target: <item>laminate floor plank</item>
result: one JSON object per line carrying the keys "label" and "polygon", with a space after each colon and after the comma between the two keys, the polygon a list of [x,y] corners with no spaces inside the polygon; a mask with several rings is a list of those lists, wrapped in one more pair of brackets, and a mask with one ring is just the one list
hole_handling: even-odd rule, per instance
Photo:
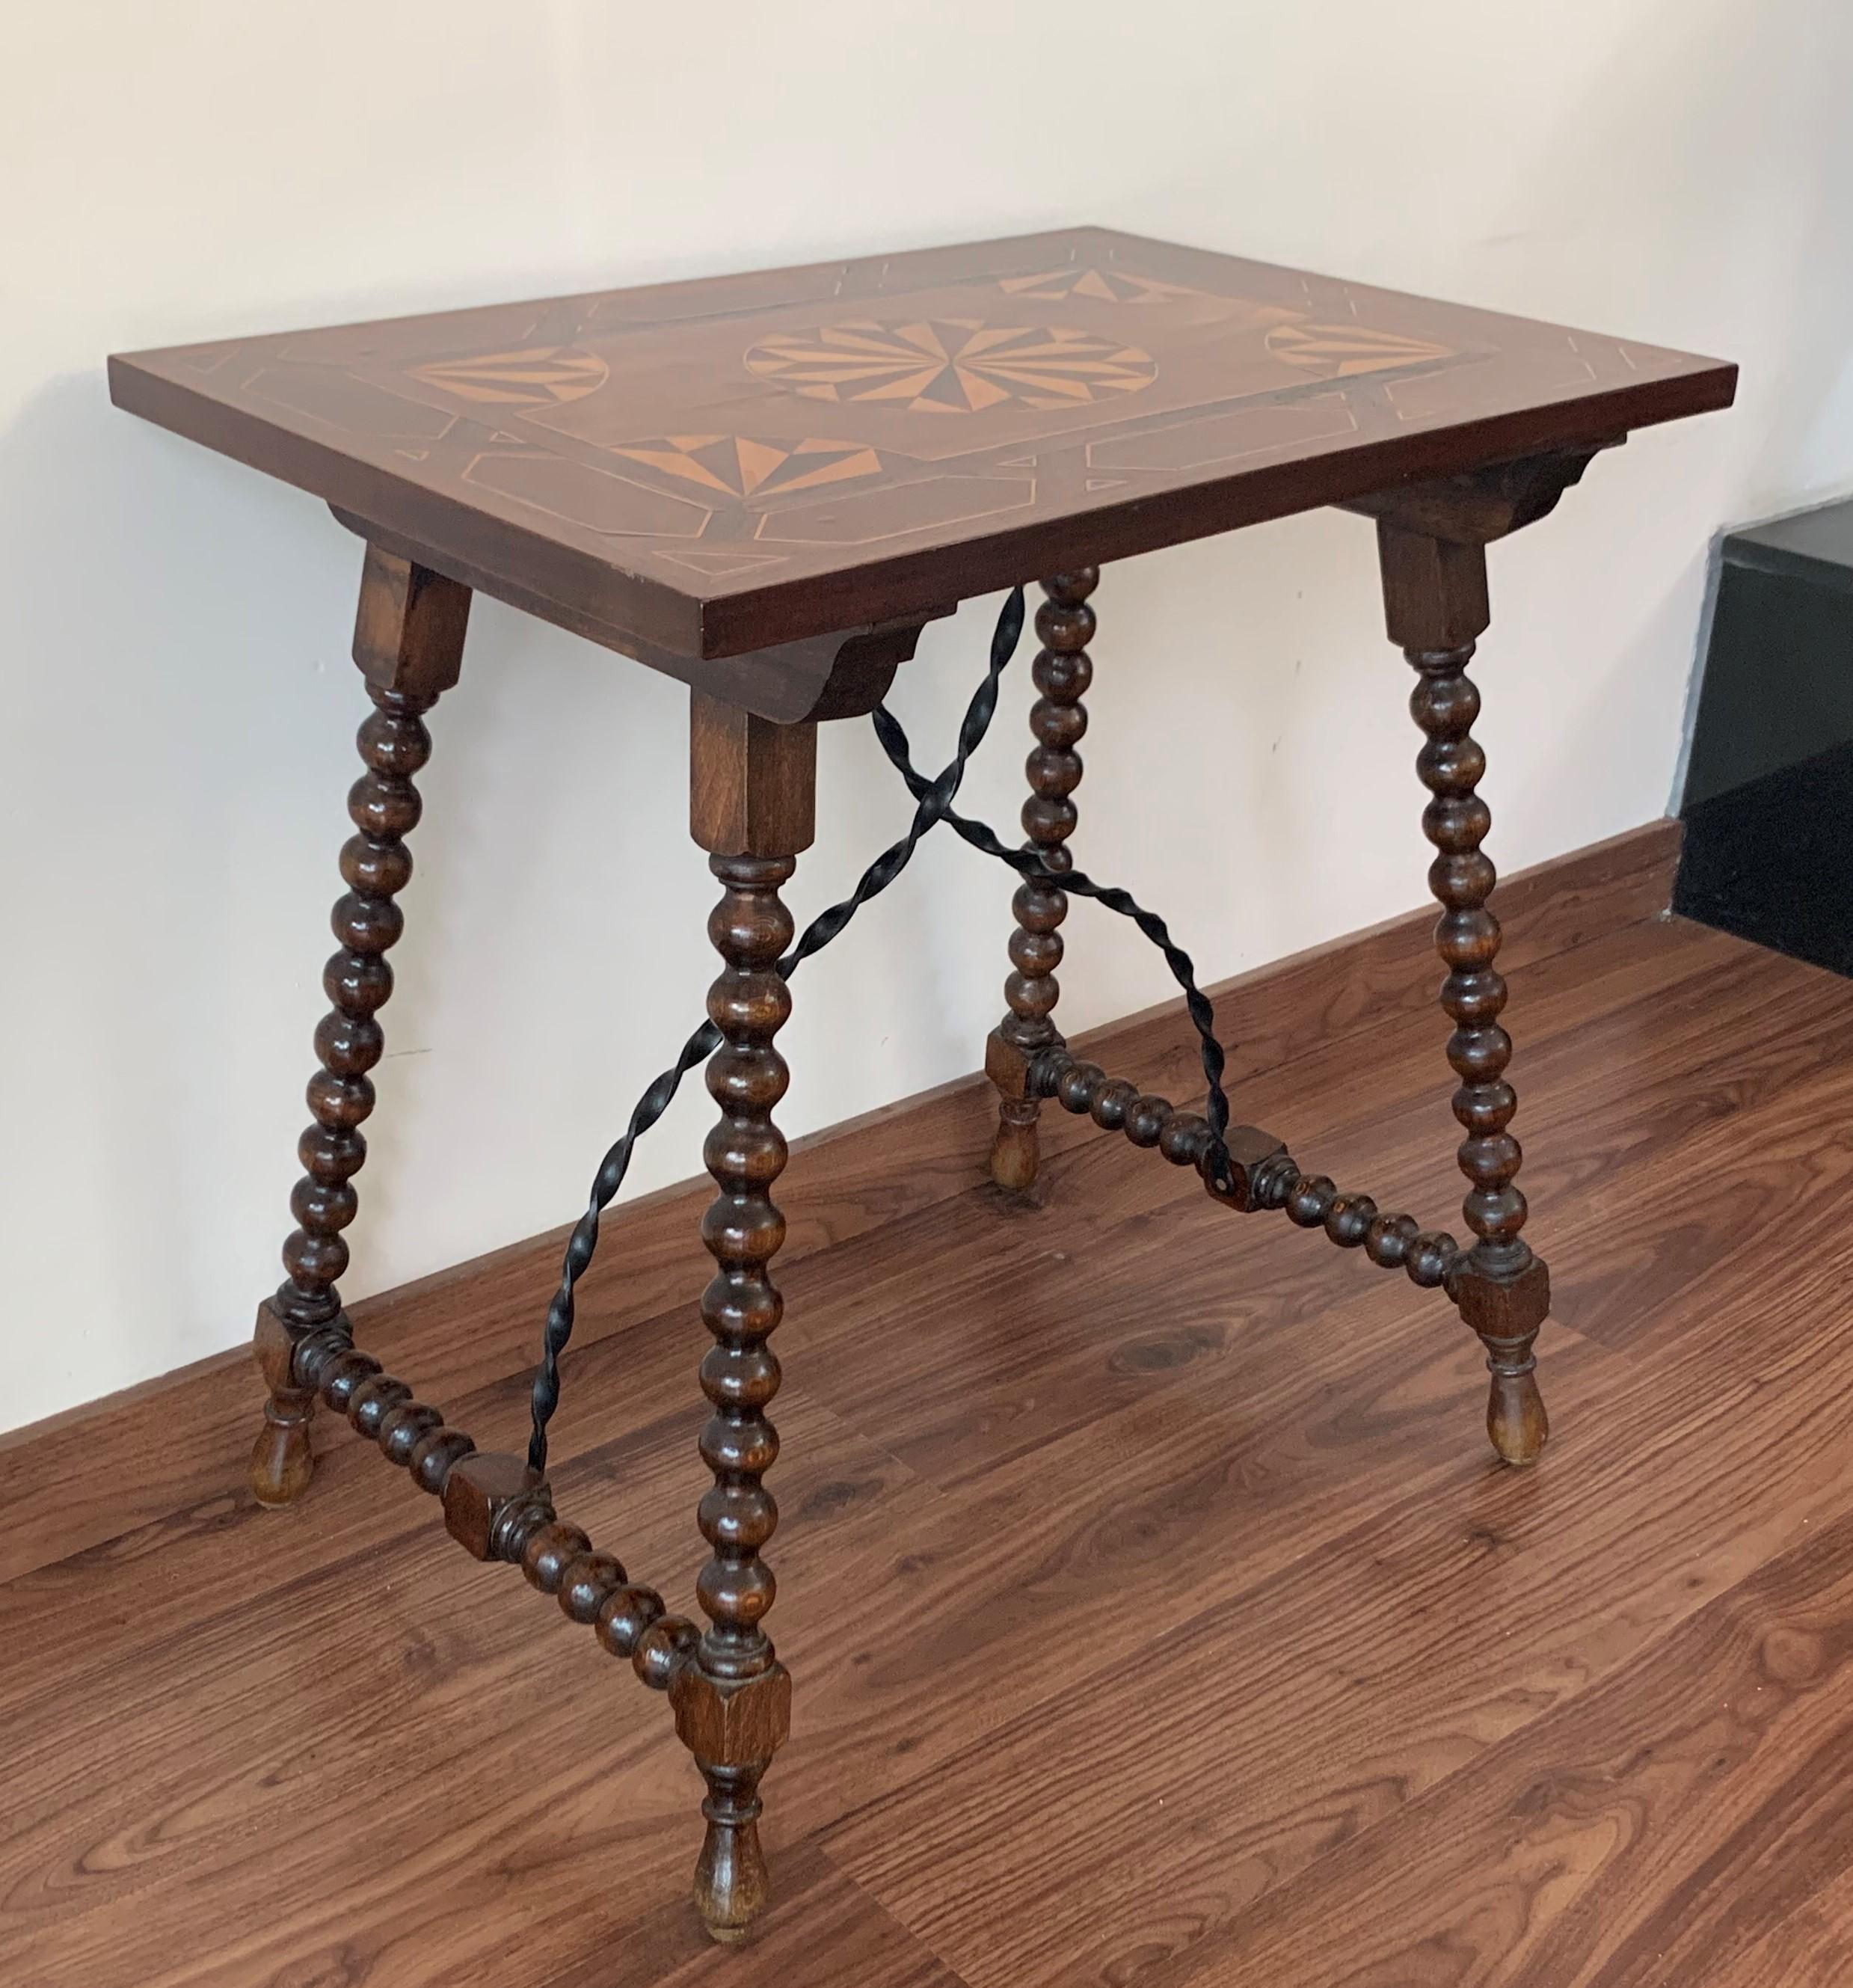
{"label": "laminate floor plank", "polygon": [[[990,1447],[999,1421],[1059,1428],[1100,1419],[1119,1398],[1136,1400],[1177,1378],[1176,1368],[1213,1347],[1237,1357],[1244,1330],[1318,1328],[1333,1305],[1348,1300],[1376,1310],[1389,1292],[1424,1313],[1436,1334],[1459,1333],[1446,1305],[1304,1237],[1278,1218],[1244,1222],[1192,1195],[1179,1206],[1180,1178],[1161,1162],[1099,1138],[1051,1159],[1046,1205],[1022,1207],[983,1193],[987,1220],[956,1202],[943,1202],[845,1249],[780,1266],[791,1317],[779,1344],[795,1376],[815,1368],[814,1392],[880,1397],[915,1419],[943,1398],[950,1441],[965,1435]],[[247,1602],[312,1566],[430,1522],[431,1508],[390,1472],[381,1496],[371,1447],[343,1432],[326,1447],[312,1499],[287,1514],[261,1513],[242,1489],[235,1454],[221,1464],[229,1483],[211,1499],[13,1583],[20,1635],[0,1653],[0,1713],[19,1689],[29,1692],[198,1608],[196,1591],[221,1562],[224,1535],[255,1529],[238,1594]],[[693,1431],[700,1412],[689,1377],[706,1338],[695,1319],[690,1298],[635,1335],[596,1337],[567,1355],[568,1396],[599,1405],[602,1425]],[[1605,942],[1558,988],[1533,989],[1540,1020],[1569,1027],[1613,978],[1652,1006],[1705,956],[1688,927],[1670,944],[1652,933]],[[1435,1086],[1390,1061],[1342,1095],[1349,1113],[1369,1098],[1378,1108],[1348,1128],[1339,1151],[1453,1179],[1451,1165],[1409,1108]],[[1198,1280],[1202,1300],[1182,1316],[1174,1300],[1147,1333],[1132,1331],[1117,1297],[1093,1311],[1076,1300],[1105,1257],[1120,1275],[1154,1274],[1179,1252],[1178,1222],[1215,1274]],[[526,1377],[518,1372],[442,1404],[487,1447],[518,1449],[525,1439]],[[562,1508],[571,1512],[577,1470],[609,1471],[636,1435],[616,1436],[555,1471]],[[922,1263],[953,1266],[926,1326],[916,1316]],[[997,1403],[1018,1384],[1027,1363],[1039,1383],[1027,1407]],[[99,1577],[145,1561],[147,1579],[112,1578],[99,1622]],[[936,1447],[895,1430],[895,1440],[933,1462]],[[1042,1332],[1014,1309],[1027,1297],[1041,1310]],[[494,1308],[509,1301],[493,1283],[481,1301]],[[1001,1389],[985,1390],[990,1368],[1001,1367]]]}
{"label": "laminate floor plank", "polygon": [[[1188,1177],[1051,1109],[1049,1161],[1032,1195],[1004,1197],[949,1166],[920,1197],[896,1193],[876,1128],[832,1145],[831,1205],[787,1262],[776,1631],[798,1686],[794,1738],[765,1784],[780,1902],[744,1955],[707,1949],[685,1904],[699,1786],[658,1702],[509,1570],[472,1565],[403,1476],[337,1431],[301,1508],[261,1515],[241,1488],[251,1381],[202,1380],[199,1424],[138,1400],[113,1430],[129,1450],[170,1428],[176,1452],[124,1505],[97,1495],[52,1551],[21,1541],[0,1594],[0,1729],[8,1733],[0,1850],[0,1979],[45,1988],[1839,1988],[1853,1973],[1853,1800],[1841,1791],[1853,1720],[1853,1337],[1841,1330],[1853,1265],[1853,986],[1678,920],[1598,930],[1534,959],[1513,989],[1524,1174],[1558,1299],[1542,1368],[1558,1433],[1537,1471],[1501,1472],[1485,1450],[1480,1351],[1443,1302],[1283,1222],[1217,1209]],[[683,1606],[694,1567],[699,1258],[663,1229],[636,1267],[613,1250],[570,1361],[555,1480],[561,1508]],[[1390,998],[1387,938],[1311,1030],[1275,1024],[1237,1103],[1337,1178],[1446,1222],[1459,1199],[1440,1018]],[[532,1247],[377,1304],[378,1337],[437,1349],[407,1374],[487,1446],[520,1447],[534,1304]],[[1136,1080],[1193,1097],[1193,1050],[1133,1028]]]}
{"label": "laminate floor plank", "polygon": [[1844,1769],[1853,1737],[1853,1515],[1844,1514],[1708,1604],[1595,1689],[1555,1709],[1409,1807],[1394,1827],[1365,1831],[1244,1916],[1229,1949],[1145,1977],[1156,1987],[1232,1979],[1318,1988],[1510,1988],[1541,1982],[1565,1988],[1665,1988],[1675,1983],[1743,1986],[1760,1946],[1853,1861],[1853,1790]]}
{"label": "laminate floor plank", "polygon": [[[1596,1684],[1775,1556],[1804,1543],[1845,1509],[1845,1459],[1853,1429],[1853,1338],[1826,1349],[1770,1334],[1760,1361],[1716,1378],[1695,1359],[1663,1375],[1646,1365],[1571,1368],[1555,1397],[1560,1427],[1549,1473],[1485,1473],[1463,1458],[1450,1479],[1395,1500],[1316,1555],[1132,1653],[1116,1652],[1092,1678],[825,1833],[829,1854],[975,1984],[1219,1978],[1210,1958],[1239,1973],[1246,1912],[1342,1842],[1393,1822],[1419,1795],[1470,1767],[1497,1743]],[[1739,1263],[1715,1287],[1738,1330],[1780,1322],[1757,1265]],[[1824,1304],[1853,1273],[1853,1239],[1797,1280],[1795,1298]],[[1002,1895],[1019,1907],[1007,1921],[990,1904]]]}
{"label": "laminate floor plank", "polygon": [[[132,1469],[103,1468],[88,1408],[0,1439],[0,1581],[106,1542],[219,1497],[228,1480],[225,1461],[250,1447],[251,1369],[243,1350],[197,1362],[186,1378],[184,1413],[176,1415],[174,1376],[130,1389],[107,1405],[112,1445],[133,1457]],[[783,1193],[789,1223],[785,1263],[898,1221],[981,1182],[996,1104],[989,1084],[978,1077],[959,1080],[795,1142]],[[1433,1006],[1432,912],[1423,911],[1220,984],[1212,990],[1231,1053],[1231,1084]],[[382,1359],[440,1402],[470,1394],[531,1361],[568,1232],[564,1226],[353,1307],[358,1334]],[[1501,881],[1494,904],[1507,929],[1501,961],[1522,980],[1546,961],[1649,920],[1669,901],[1679,824],[1659,821]],[[711,1189],[704,1176],[626,1202],[607,1216],[606,1246],[582,1283],[575,1343],[582,1347],[653,1318],[704,1280],[707,1265],[695,1233]],[[1186,1095],[1201,1087],[1178,1003],[1173,1001],[1089,1032],[1078,1043],[1147,1087],[1181,1079]],[[566,1446],[600,1441],[607,1406],[575,1398],[563,1404],[557,1425]],[[1062,1153],[1092,1138],[1092,1126],[1055,1111],[1045,1129],[1048,1151]],[[687,1120],[705,1111],[696,1084],[680,1118],[658,1136],[687,1138]],[[628,1106],[613,1100],[614,1125]]]}

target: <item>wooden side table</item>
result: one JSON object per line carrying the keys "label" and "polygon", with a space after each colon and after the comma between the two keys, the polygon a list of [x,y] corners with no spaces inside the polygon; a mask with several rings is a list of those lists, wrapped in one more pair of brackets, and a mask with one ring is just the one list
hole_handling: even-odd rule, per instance
{"label": "wooden side table", "polygon": [[[353,652],[370,695],[339,901],[283,1284],[258,1310],[257,1353],[270,1390],[251,1481],[266,1505],[298,1498],[311,1478],[309,1418],[319,1398],[442,1499],[449,1528],[477,1557],[511,1560],[669,1699],[708,1788],[696,1900],[716,1938],[741,1939],[765,1899],[758,1784],[788,1725],[790,1681],[767,1634],[778,1362],[768,1343],[782,1306],[769,1271],[785,1227],[771,1194],[787,1154],[772,1115],[788,1077],[774,1040],[790,1009],[780,962],[794,930],[780,892],[813,837],[815,724],[873,710],[927,621],[1031,573],[1045,580],[1024,826],[1039,862],[1017,889],[1005,1013],[986,1054],[1001,1100],[994,1176],[1020,1188],[1035,1175],[1037,1113],[1048,1098],[1200,1172],[1237,1209],[1271,1209],[1447,1294],[1488,1351],[1492,1440],[1508,1463],[1534,1459],[1548,1432],[1531,1351],[1549,1303],[1546,1268],[1527,1246],[1494,918],[1470,658],[1488,620],[1485,546],[1547,514],[1595,454],[1639,427],[1728,405],[1730,365],[1093,228],[954,248],[120,356],[110,363],[116,404],[316,495],[366,542]],[[700,1630],[555,1513],[545,1480],[519,1457],[488,1456],[354,1345],[339,1294],[387,999],[431,706],[458,679],[471,591],[484,591],[690,685],[691,828],[722,888],[708,928],[722,962],[707,1008],[721,1037],[707,1072],[721,1114],[704,1152],[718,1192],[703,1232],[717,1268],[701,1300],[707,1351]],[[1278,1138],[1232,1127],[1219,1175],[1210,1124],[1069,1056],[1054,1022],[1098,567],[1102,562],[1326,504],[1375,518],[1389,636],[1413,665],[1429,837],[1470,1247],[1300,1169]]]}

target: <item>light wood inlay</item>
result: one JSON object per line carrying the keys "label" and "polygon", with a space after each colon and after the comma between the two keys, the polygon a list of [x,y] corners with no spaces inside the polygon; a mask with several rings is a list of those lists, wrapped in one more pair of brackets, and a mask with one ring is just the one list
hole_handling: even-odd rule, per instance
{"label": "light wood inlay", "polygon": [[117,356],[110,377],[118,404],[313,492],[447,573],[725,695],[733,680],[691,666],[934,611],[989,589],[1556,446],[1613,440],[1632,428],[1726,404],[1735,369],[1717,361],[1092,228],[943,248]]}

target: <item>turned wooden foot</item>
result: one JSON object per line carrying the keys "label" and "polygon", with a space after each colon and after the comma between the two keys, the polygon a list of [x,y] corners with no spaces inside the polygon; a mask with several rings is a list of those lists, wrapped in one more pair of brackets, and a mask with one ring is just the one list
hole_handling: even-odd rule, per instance
{"label": "turned wooden foot", "polygon": [[724,1946],[742,1944],[769,1898],[769,1878],[760,1841],[758,1821],[763,1808],[757,1792],[764,1764],[729,1767],[697,1760],[709,1790],[701,1807],[707,1828],[694,1880],[694,1901],[705,1931]]}
{"label": "turned wooden foot", "polygon": [[[707,1829],[694,1878],[694,1901],[703,1925],[711,1937],[724,1944],[740,1943],[769,1900],[771,1884],[759,1835],[761,1778],[790,1731],[791,1681],[765,1644],[754,1656],[737,1640],[723,1642],[717,1625],[690,1659],[678,1668],[668,1689],[679,1735],[689,1747],[707,1786],[702,1810]],[[744,1661],[763,1661],[767,1667],[745,1677],[730,1676],[716,1668]]]}
{"label": "turned wooden foot", "polygon": [[251,1452],[248,1482],[258,1504],[270,1508],[282,1507],[298,1499],[308,1488],[314,1472],[309,1425],[315,1398],[309,1391],[294,1389],[272,1393],[264,1407],[264,1425]]}
{"label": "turned wooden foot", "polygon": [[1491,1379],[1487,1415],[1488,1432],[1494,1447],[1504,1462],[1515,1466],[1529,1466],[1537,1459],[1549,1436],[1548,1417],[1537,1380],[1531,1337],[1504,1342],[1482,1336]]}
{"label": "turned wooden foot", "polygon": [[1028,1083],[1031,1055],[1014,1045],[1001,1029],[993,1031],[987,1043],[985,1070],[999,1094],[999,1121],[989,1160],[991,1175],[998,1187],[1016,1192],[1028,1188],[1036,1178],[1039,1156],[1038,1117],[1040,1100],[1030,1094]]}
{"label": "turned wooden foot", "polygon": [[989,1172],[997,1186],[1015,1192],[1028,1188],[1035,1179],[1038,1165],[1038,1111],[1035,1102],[1018,1103],[1004,1099],[1000,1101],[1000,1117],[989,1159]]}

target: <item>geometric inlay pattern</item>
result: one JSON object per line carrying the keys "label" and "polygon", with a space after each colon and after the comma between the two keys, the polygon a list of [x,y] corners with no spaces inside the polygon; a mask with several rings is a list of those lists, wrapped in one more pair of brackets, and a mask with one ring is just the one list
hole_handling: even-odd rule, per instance
{"label": "geometric inlay pattern", "polygon": [[964,414],[1014,401],[1041,410],[1065,409],[1139,392],[1156,380],[1157,366],[1149,352],[1075,328],[999,327],[976,319],[948,318],[904,323],[854,320],[797,334],[769,334],[748,351],[744,360],[750,372],[808,397],[832,401],[894,401],[915,412]]}
{"label": "geometric inlay pattern", "polygon": [[1278,325],[1267,333],[1266,343],[1270,353],[1284,363],[1325,377],[1346,377],[1451,357],[1449,348],[1416,338],[1372,330],[1356,324],[1333,325],[1300,323]]}
{"label": "geometric inlay pattern", "polygon": [[704,663],[903,618],[1018,576],[1029,543],[1067,546],[1090,565],[1254,519],[1355,499],[1446,463],[1467,468],[1728,404],[1733,376],[1719,362],[1095,228],[1018,238],[268,334],[112,358],[111,395],[121,406],[316,494],[382,539],[456,563],[594,639]]}
{"label": "geometric inlay pattern", "polygon": [[608,378],[608,366],[596,354],[569,347],[553,346],[494,353],[434,362],[410,369],[409,376],[442,387],[459,398],[475,402],[531,407],[567,404],[596,390]]}
{"label": "geometric inlay pattern", "polygon": [[812,439],[784,442],[724,434],[679,434],[645,440],[616,448],[611,451],[707,489],[741,497],[796,491],[880,473],[882,464],[875,449],[861,444]]}
{"label": "geometric inlay pattern", "polygon": [[1062,300],[1072,296],[1082,296],[1103,302],[1138,304],[1161,303],[1173,299],[1202,295],[1186,287],[1116,271],[1070,266],[1036,275],[1000,279],[999,289],[1008,294],[1040,300]]}

